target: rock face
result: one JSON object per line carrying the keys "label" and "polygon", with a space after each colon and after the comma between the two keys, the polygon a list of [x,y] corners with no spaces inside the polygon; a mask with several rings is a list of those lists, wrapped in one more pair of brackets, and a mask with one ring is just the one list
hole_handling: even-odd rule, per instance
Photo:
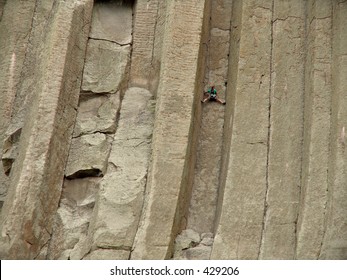
{"label": "rock face", "polygon": [[93,11],[92,24],[89,36],[94,39],[110,41],[118,44],[119,45],[124,45],[132,43],[132,10],[131,1],[116,1],[96,1]]}
{"label": "rock face", "polygon": [[89,223],[95,203],[95,199],[98,188],[98,183],[101,178],[82,178],[84,179],[65,180],[63,186],[62,195],[60,199],[60,203],[55,220],[55,226],[51,241],[49,245],[48,256],[49,259],[69,259],[71,252],[82,238],[87,236]]}
{"label": "rock face", "polygon": [[[187,1],[131,0],[11,1],[0,0],[0,151],[1,159],[0,180],[0,259],[112,259],[116,260],[141,259],[346,259],[347,227],[346,129],[347,51],[347,2],[319,0],[203,0]],[[204,93],[211,85],[215,85],[220,98],[226,100],[225,106],[215,102],[200,103]]]}
{"label": "rock face", "polygon": [[111,144],[111,140],[105,134],[101,133],[94,133],[92,134],[84,135],[80,137],[72,139],[70,152],[68,160],[65,171],[65,176],[68,178],[92,176],[101,176],[105,174],[106,168],[106,160],[108,156]]}
{"label": "rock face", "polygon": [[108,161],[108,168],[106,174],[99,184],[99,190],[89,230],[90,248],[92,255],[96,248],[100,248],[117,251],[127,251],[128,253],[124,259],[128,259],[138,226],[143,204],[144,194],[146,184],[150,153],[150,147],[153,128],[154,105],[151,93],[144,89],[138,88],[130,88],[125,93],[119,118],[118,128],[112,143],[112,147]]}
{"label": "rock face", "polygon": [[88,44],[83,78],[82,89],[85,91],[90,91],[96,93],[103,93],[107,92],[114,93],[120,89],[120,84],[123,80],[126,74],[127,66],[129,59],[130,47],[126,46],[122,47],[112,42],[102,41],[90,39]]}
{"label": "rock face", "polygon": [[11,171],[11,181],[2,213],[1,224],[1,258],[9,258],[32,259],[41,257],[41,252],[45,251],[52,232],[53,219],[58,207],[64,170],[64,163],[67,157],[70,139],[75,118],[85,50],[93,1],[72,1],[68,3],[63,2],[54,6],[45,38],[45,50],[41,58],[42,73],[36,77],[35,91],[30,108],[28,108],[25,122],[21,133],[18,157]]}
{"label": "rock face", "polygon": [[115,133],[116,129],[117,118],[117,114],[119,110],[120,102],[120,94],[118,93],[116,94],[104,95],[90,95],[86,94],[80,96],[78,111],[76,122],[74,130],[74,137],[78,137],[82,135],[85,135],[99,132],[109,134]]}

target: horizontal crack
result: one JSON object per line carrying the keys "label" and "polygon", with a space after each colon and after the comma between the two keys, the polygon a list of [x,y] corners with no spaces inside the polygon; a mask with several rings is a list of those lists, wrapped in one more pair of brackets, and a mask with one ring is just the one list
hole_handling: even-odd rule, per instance
{"label": "horizontal crack", "polygon": [[128,43],[122,44],[112,40],[97,38],[89,37],[89,39],[100,41],[102,41],[114,43],[120,46],[129,46],[127,45],[131,46],[132,44],[133,43]]}

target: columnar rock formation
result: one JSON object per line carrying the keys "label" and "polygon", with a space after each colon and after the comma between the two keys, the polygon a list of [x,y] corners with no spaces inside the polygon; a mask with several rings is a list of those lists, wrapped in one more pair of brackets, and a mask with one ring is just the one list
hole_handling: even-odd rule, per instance
{"label": "columnar rock formation", "polygon": [[[5,259],[175,259],[347,259],[347,194],[345,145],[347,74],[347,2],[336,0],[195,0],[191,1],[171,0],[56,0],[38,1],[0,0],[0,136],[2,167],[0,174],[0,258]],[[214,101],[201,104],[203,94],[211,85],[215,85],[221,99],[226,99],[226,107]]]}

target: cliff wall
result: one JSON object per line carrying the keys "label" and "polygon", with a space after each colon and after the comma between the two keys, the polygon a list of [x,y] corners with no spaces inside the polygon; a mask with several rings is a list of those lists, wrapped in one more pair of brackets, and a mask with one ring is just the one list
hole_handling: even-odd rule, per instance
{"label": "cliff wall", "polygon": [[[38,1],[0,0],[0,136],[2,167],[0,174],[0,197],[1,217],[0,258],[5,259],[341,259],[347,258],[347,188],[345,146],[347,71],[347,2],[335,0],[212,0],[110,0]],[[213,85],[226,105],[209,101],[201,103],[205,93]]]}

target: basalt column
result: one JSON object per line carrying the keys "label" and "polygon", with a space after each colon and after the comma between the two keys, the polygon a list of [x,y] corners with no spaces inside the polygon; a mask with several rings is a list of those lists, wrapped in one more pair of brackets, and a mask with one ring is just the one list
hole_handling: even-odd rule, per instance
{"label": "basalt column", "polygon": [[[85,62],[77,116],[65,171],[65,177],[60,204],[55,220],[54,232],[49,247],[49,259],[81,259],[92,251],[100,249],[87,258],[120,258],[109,250],[107,254],[101,250],[107,248],[119,247],[108,241],[107,235],[116,235],[113,231],[114,220],[109,218],[108,213],[116,218],[117,214],[111,211],[114,207],[114,200],[119,194],[110,195],[104,197],[106,185],[112,190],[116,190],[121,183],[114,179],[113,164],[110,159],[110,155],[115,144],[115,134],[118,126],[123,126],[119,121],[122,100],[127,88],[128,82],[132,37],[133,13],[133,1],[120,1],[96,1],[93,8],[92,20],[85,57]],[[142,109],[137,112],[137,105],[135,97],[133,107],[126,109],[129,105],[129,98],[125,98],[126,102],[121,109],[124,111],[132,110],[135,115],[140,113]],[[124,220],[118,226],[125,226],[129,223]],[[137,163],[129,163],[129,167],[137,166]],[[121,169],[125,171],[127,167],[123,165]],[[98,224],[95,225],[94,219],[98,219]],[[94,240],[104,239],[102,243]],[[119,143],[121,147],[127,143]],[[146,106],[146,102],[139,107]],[[126,159],[124,153],[121,158]],[[127,119],[123,115],[121,119]],[[133,121],[129,118],[129,124]]]}
{"label": "basalt column", "polygon": [[320,259],[347,259],[347,214],[347,195],[346,148],[346,135],[347,113],[346,107],[347,105],[347,85],[346,81],[347,71],[347,52],[346,48],[347,40],[347,34],[345,29],[347,22],[347,1],[333,1],[332,22],[333,33],[332,50],[332,77],[331,120],[330,147],[328,166],[328,198],[324,228],[324,236],[321,250],[319,256]]}
{"label": "basalt column", "polygon": [[73,127],[75,120],[86,45],[93,1],[87,0],[83,1],[56,2],[51,11],[48,24],[49,28],[45,30],[43,41],[44,46],[39,56],[39,64],[34,80],[31,102],[25,114],[23,126],[19,142],[18,155],[11,169],[11,181],[1,217],[1,258],[20,259],[26,259],[45,258],[47,251],[47,244],[51,237],[54,216],[57,210],[60,196],[63,176]]}

